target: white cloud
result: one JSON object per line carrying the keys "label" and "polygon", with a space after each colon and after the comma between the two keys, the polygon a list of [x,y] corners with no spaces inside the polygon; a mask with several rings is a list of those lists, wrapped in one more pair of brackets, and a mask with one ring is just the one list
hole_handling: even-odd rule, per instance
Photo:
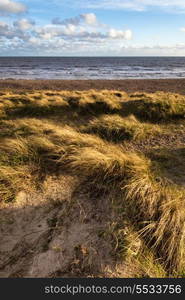
{"label": "white cloud", "polygon": [[43,27],[37,28],[36,28],[35,32],[40,38],[49,39],[56,37],[61,38],[59,37],[70,40],[68,39],[87,39],[91,40],[100,39],[106,40],[105,39],[129,40],[132,38],[132,31],[128,29],[129,30],[117,30],[113,28],[108,31],[104,31],[90,30],[85,26],[79,25],[81,26],[76,26],[72,24],[62,25],[58,26],[58,25],[51,24]]}
{"label": "white cloud", "polygon": [[5,22],[0,21],[0,33],[5,30],[7,30],[8,26]]}
{"label": "white cloud", "polygon": [[86,14],[80,14],[80,15],[75,17],[62,20],[59,18],[54,18],[52,21],[53,24],[56,25],[66,25],[70,24],[74,25],[78,25],[82,23],[84,23],[90,26],[93,26],[98,24],[98,22],[95,14],[93,13],[90,13]]}
{"label": "white cloud", "polygon": [[59,18],[58,17],[53,19],[52,22],[52,24],[57,25],[65,25],[69,24],[78,25],[80,24],[81,20],[80,16],[78,16],[76,17],[70,18],[62,20]]}
{"label": "white cloud", "polygon": [[177,43],[179,44],[174,44],[168,45],[163,44],[145,45],[138,44],[134,45],[124,46],[118,49],[117,53],[115,54],[119,55],[140,56],[170,56],[168,55],[177,56],[184,56],[185,48],[185,43]]}
{"label": "white cloud", "polygon": [[17,21],[14,22],[14,26],[19,29],[23,31],[31,30],[30,29],[34,27],[35,22],[27,19],[26,18],[22,18],[24,19],[21,19]]}
{"label": "white cloud", "polygon": [[40,44],[41,40],[40,39],[35,37],[31,37],[28,41],[30,44],[35,45],[36,45],[36,46]]}
{"label": "white cloud", "polygon": [[[37,26],[34,21],[24,18],[14,21],[11,25],[4,22],[0,22],[0,39],[4,47],[1,46],[1,53],[7,47],[11,48],[10,53],[15,50],[16,54],[24,49],[26,53],[32,49],[34,53],[45,51],[54,51],[56,52],[61,50],[60,47],[68,49],[69,53],[75,54],[81,51],[81,53],[91,53],[92,55],[98,51],[111,51],[108,49],[118,49],[122,43],[125,43],[132,38],[132,32],[129,28],[127,30],[111,28],[107,25],[99,23],[95,14],[89,13],[61,21],[54,20],[53,24],[49,24],[42,26]],[[111,43],[113,39],[115,43]]]}
{"label": "white cloud", "polygon": [[27,9],[25,5],[19,2],[17,2],[10,0],[0,0],[0,14],[16,14],[25,12]]}
{"label": "white cloud", "polygon": [[52,20],[52,24],[36,29],[37,33],[39,34],[41,38],[47,38],[56,37],[71,38],[86,39],[84,38],[93,39],[123,39],[128,40],[132,39],[132,32],[130,29],[124,30],[118,30],[113,28],[109,28],[109,26],[105,24],[100,23],[94,13],[90,13],[86,14],[82,14],[78,16],[62,20],[56,18]]}
{"label": "white cloud", "polygon": [[63,34],[68,35],[72,35],[76,33],[76,26],[72,24],[68,24],[63,30]]}
{"label": "white cloud", "polygon": [[[134,44],[129,42],[125,39],[118,39],[114,38],[114,42],[109,36],[107,31],[104,35],[99,32],[89,33],[83,28],[79,28],[79,32],[72,33],[72,32],[61,35],[53,29],[51,30],[51,24],[50,27],[50,33],[47,27],[47,31],[39,33],[35,31],[33,35],[26,34],[26,35],[16,32],[16,37],[14,30],[10,39],[10,29],[6,23],[0,22],[0,34],[1,36],[1,30],[5,33],[0,39],[1,55],[8,53],[12,55],[33,55],[84,55],[105,55],[132,56],[143,55],[141,56],[166,55],[184,55],[185,51],[185,43],[167,45],[163,44],[153,45]],[[9,38],[4,35],[8,32]],[[11,27],[12,31],[15,28]]]}
{"label": "white cloud", "polygon": [[113,29],[110,29],[108,33],[108,37],[112,38],[113,39],[123,39],[121,38],[128,40],[132,39],[132,32],[131,30],[121,31],[123,30],[118,30],[111,28]]}
{"label": "white cloud", "polygon": [[13,25],[10,25],[4,22],[0,22],[0,37],[5,39],[8,40],[19,39],[23,41],[26,41],[29,35],[19,28],[18,28],[14,22]]}
{"label": "white cloud", "polygon": [[86,14],[82,14],[81,16],[84,20],[87,25],[92,25],[90,26],[97,25],[98,22],[95,14],[93,13],[90,13]]}

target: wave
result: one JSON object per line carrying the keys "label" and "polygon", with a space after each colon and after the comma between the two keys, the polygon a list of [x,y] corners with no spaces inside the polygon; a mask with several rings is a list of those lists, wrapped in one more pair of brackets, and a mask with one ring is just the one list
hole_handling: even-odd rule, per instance
{"label": "wave", "polygon": [[99,79],[111,79],[144,78],[185,78],[185,57],[176,57],[172,58],[168,57],[164,58],[160,57],[158,58],[146,57],[112,58],[114,57],[105,58],[77,58],[73,57],[61,58],[41,58],[37,57],[31,58],[5,58],[0,57],[0,78],[7,79],[5,78],[22,79]]}

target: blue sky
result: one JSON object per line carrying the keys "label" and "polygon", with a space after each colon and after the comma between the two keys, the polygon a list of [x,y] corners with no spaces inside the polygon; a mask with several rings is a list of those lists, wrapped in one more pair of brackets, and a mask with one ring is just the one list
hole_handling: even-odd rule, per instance
{"label": "blue sky", "polygon": [[0,0],[0,56],[12,55],[13,56],[20,55],[75,56],[73,55],[85,56],[89,55],[122,56],[158,55],[175,56],[185,56],[185,0],[76,0]]}

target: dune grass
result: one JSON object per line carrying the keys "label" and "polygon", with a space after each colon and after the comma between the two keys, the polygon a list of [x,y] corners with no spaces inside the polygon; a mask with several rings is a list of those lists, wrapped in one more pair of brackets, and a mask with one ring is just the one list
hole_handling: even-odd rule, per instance
{"label": "dune grass", "polygon": [[[16,194],[22,190],[36,189],[42,185],[43,179],[47,174],[57,175],[65,171],[78,177],[79,186],[85,186],[95,194],[113,198],[115,203],[119,204],[120,209],[115,212],[119,221],[119,231],[114,231],[120,246],[115,248],[118,254],[124,252],[122,259],[132,264],[136,263],[138,268],[138,274],[149,276],[177,276],[185,271],[185,177],[180,167],[175,169],[175,176],[181,176],[177,183],[173,178],[173,162],[177,157],[177,153],[169,150],[167,142],[164,149],[150,145],[138,151],[137,142],[143,141],[144,146],[149,138],[162,142],[167,133],[176,137],[179,126],[184,126],[185,104],[185,97],[181,95],[160,93],[152,94],[137,94],[128,95],[122,92],[110,91],[61,92],[47,91],[18,93],[17,95],[12,92],[4,93],[0,96],[0,203],[9,203],[16,200]],[[185,144],[178,145],[174,139],[174,147],[181,147],[181,153],[179,166],[185,164],[184,150]],[[120,235],[124,230],[124,220],[129,220],[129,232],[135,232],[132,234]],[[136,235],[140,240],[140,246],[134,254],[132,243]],[[169,130],[169,122],[174,125],[174,132]],[[181,137],[184,131],[179,131]],[[178,119],[177,124],[173,121]],[[125,139],[128,144],[124,145]]]}
{"label": "dune grass", "polygon": [[185,117],[185,97],[180,95],[160,92],[153,94],[145,94],[141,95],[136,93],[132,95],[131,99],[133,100],[127,103],[128,109],[129,110],[131,110],[133,114],[134,114],[141,119],[150,121],[155,122],[171,120],[180,119],[184,119]]}
{"label": "dune grass", "polygon": [[129,116],[124,118],[119,116],[120,115],[104,115],[94,120],[93,120],[84,128],[83,132],[95,134],[99,135],[101,138],[106,139],[109,141],[116,142],[120,142],[125,140],[129,140],[144,139],[152,135],[154,136],[161,133],[161,130],[159,126],[140,122],[132,115]]}
{"label": "dune grass", "polygon": [[157,249],[156,250],[165,260],[169,269],[183,269],[185,256],[184,250],[185,234],[185,208],[184,203],[185,189],[170,183],[164,178],[160,177],[160,170],[152,166],[152,162],[143,157],[139,156],[134,153],[130,154],[121,151],[113,146],[109,146],[98,150],[88,147],[76,151],[68,157],[70,167],[76,175],[77,174],[83,178],[89,178],[90,182],[97,188],[105,188],[107,193],[112,192],[123,196],[123,205],[132,219],[134,224],[149,245]]}

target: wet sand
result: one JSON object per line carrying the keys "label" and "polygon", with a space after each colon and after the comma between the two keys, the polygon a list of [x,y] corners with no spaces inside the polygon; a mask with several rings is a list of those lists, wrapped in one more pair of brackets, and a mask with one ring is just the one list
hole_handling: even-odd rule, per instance
{"label": "wet sand", "polygon": [[159,91],[170,92],[174,93],[185,94],[185,79],[136,79],[138,80],[132,79],[128,79],[124,80],[0,80],[0,90],[15,90],[13,91],[20,90],[18,91],[27,90],[40,90],[44,89],[49,90],[85,90],[94,89],[98,90],[105,89],[118,90],[122,90],[129,93],[134,92],[154,92]]}

